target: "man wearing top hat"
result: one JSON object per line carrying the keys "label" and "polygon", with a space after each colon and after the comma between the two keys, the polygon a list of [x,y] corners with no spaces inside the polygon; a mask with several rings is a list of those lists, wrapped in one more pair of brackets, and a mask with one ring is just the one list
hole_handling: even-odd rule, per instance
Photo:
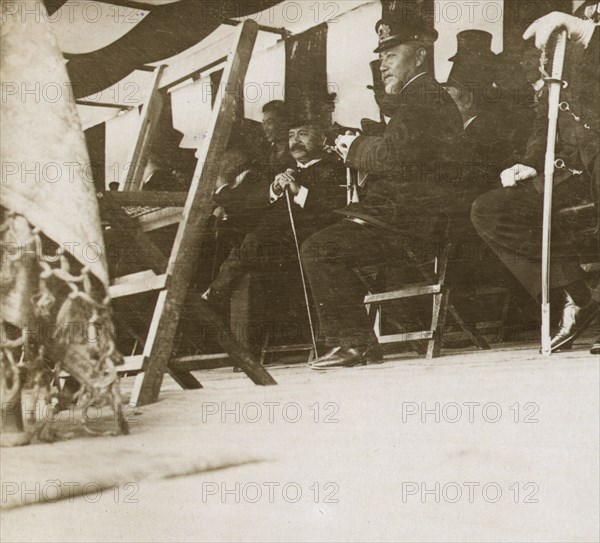
{"label": "man wearing top hat", "polygon": [[216,307],[227,301],[240,280],[247,273],[253,271],[275,272],[290,263],[298,262],[285,191],[289,193],[298,238],[301,243],[310,235],[333,222],[332,212],[346,204],[345,171],[343,165],[337,156],[326,151],[324,145],[327,126],[323,115],[311,105],[301,112],[290,123],[288,138],[290,153],[295,162],[293,166],[276,176],[270,185],[259,184],[260,195],[254,197],[255,202],[260,200],[263,207],[256,225],[247,235],[239,247],[235,247],[221,267],[218,275],[202,298]]}
{"label": "man wearing top hat", "polygon": [[302,249],[303,262],[318,313],[320,339],[330,350],[312,364],[313,369],[360,365],[379,358],[375,337],[363,303],[365,289],[353,269],[380,261],[393,253],[391,246],[399,241],[416,245],[430,239],[441,214],[459,212],[468,217],[468,203],[463,201],[464,191],[459,179],[460,175],[456,164],[463,127],[460,114],[452,99],[431,73],[432,48],[438,34],[418,13],[411,16],[406,12],[400,15],[389,13],[375,25],[379,40],[380,70],[386,92],[396,97],[397,104],[382,136],[341,136],[337,142],[338,151],[346,156],[346,166],[371,175],[368,193],[361,203],[349,206],[338,212],[344,216],[342,220],[314,235],[305,242]]}
{"label": "man wearing top hat", "polygon": [[457,53],[448,60],[454,62],[445,87],[456,103],[461,114],[464,126],[463,143],[464,159],[472,170],[470,176],[480,177],[479,182],[483,189],[491,188],[489,182],[495,183],[501,171],[514,163],[519,151],[513,131],[514,124],[519,122],[509,116],[501,104],[503,90],[496,85],[497,67],[496,55],[491,50],[492,35],[488,32],[480,30],[465,30],[457,34]]}
{"label": "man wearing top hat", "polygon": [[[561,94],[562,105],[559,112],[553,199],[555,206],[575,205],[588,196],[591,190],[595,196],[597,211],[600,184],[600,2],[587,0],[574,15],[554,12],[534,22],[525,32],[524,39],[534,37],[538,48],[546,47],[555,30],[566,29],[569,39],[566,54],[563,78],[568,82]],[[546,99],[540,105],[525,157],[522,162],[504,170],[501,175],[502,188],[491,191],[478,198],[473,205],[472,221],[479,234],[498,255],[533,298],[537,298],[541,291],[541,266],[543,199],[543,176],[548,125],[548,104]],[[551,288],[562,290],[565,299],[560,327],[552,340],[552,352],[571,348],[573,342],[598,315],[598,304],[593,300],[576,252],[567,233],[553,222],[550,276]],[[591,351],[597,354],[600,350],[598,340]]]}

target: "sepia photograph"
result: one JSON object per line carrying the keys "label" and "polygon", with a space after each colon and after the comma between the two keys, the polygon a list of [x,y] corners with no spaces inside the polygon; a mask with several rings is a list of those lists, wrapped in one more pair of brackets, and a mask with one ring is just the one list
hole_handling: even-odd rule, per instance
{"label": "sepia photograph", "polygon": [[0,542],[5,543],[353,542],[452,543],[599,543],[600,535],[600,0],[0,0]]}

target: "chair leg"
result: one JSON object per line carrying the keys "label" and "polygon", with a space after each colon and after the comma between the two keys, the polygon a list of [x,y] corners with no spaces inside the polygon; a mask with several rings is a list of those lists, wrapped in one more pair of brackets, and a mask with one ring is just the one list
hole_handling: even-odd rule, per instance
{"label": "chair leg", "polygon": [[458,312],[455,308],[453,304],[449,304],[448,310],[454,319],[460,327],[462,331],[466,333],[473,344],[480,350],[488,350],[491,348],[489,344],[478,329],[475,327],[472,329],[465,323]]}
{"label": "chair leg", "polygon": [[270,342],[270,333],[268,329],[265,335],[265,336],[260,358],[260,365],[264,366],[268,355],[268,350]]}
{"label": "chair leg", "polygon": [[511,306],[512,302],[512,294],[509,290],[506,295],[503,307],[501,319],[501,325],[500,323],[501,328],[499,336],[501,341],[505,343],[507,335],[506,332],[506,324]]}
{"label": "chair leg", "polygon": [[427,352],[427,359],[432,359],[440,356],[443,340],[447,312],[449,304],[449,300],[450,292],[443,290],[438,294],[434,295],[433,303],[432,320],[431,329],[433,333],[433,338],[429,340]]}

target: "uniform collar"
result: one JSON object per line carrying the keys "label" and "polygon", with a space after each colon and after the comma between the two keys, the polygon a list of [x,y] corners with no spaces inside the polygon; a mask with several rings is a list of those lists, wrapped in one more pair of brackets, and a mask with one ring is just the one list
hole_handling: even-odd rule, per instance
{"label": "uniform collar", "polygon": [[412,78],[407,82],[401,90],[400,92],[402,93],[408,86],[418,78],[425,74],[427,72],[423,71]]}
{"label": "uniform collar", "polygon": [[313,159],[313,160],[305,164],[301,163],[297,161],[297,167],[300,169],[306,169],[319,162],[323,159],[321,158],[316,158],[318,159]]}

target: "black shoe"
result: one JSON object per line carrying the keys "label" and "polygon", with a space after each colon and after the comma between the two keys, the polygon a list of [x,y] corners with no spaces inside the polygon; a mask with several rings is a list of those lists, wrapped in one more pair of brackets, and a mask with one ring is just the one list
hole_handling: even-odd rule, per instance
{"label": "black shoe", "polygon": [[206,302],[215,310],[219,312],[223,309],[226,301],[222,295],[221,295],[210,286],[200,297]]}
{"label": "black shoe", "polygon": [[314,370],[324,370],[345,367],[352,367],[360,365],[364,365],[367,363],[367,359],[363,353],[357,349],[353,348],[347,348],[337,347],[328,352],[327,354],[315,360],[310,364],[310,368]]}
{"label": "black shoe", "polygon": [[369,346],[366,350],[364,356],[368,365],[376,365],[384,363],[384,355],[383,350],[380,344],[376,343]]}
{"label": "black shoe", "polygon": [[600,355],[600,337],[599,335],[593,344],[590,350],[590,353],[596,355]]}
{"label": "black shoe", "polygon": [[597,303],[593,300],[584,306],[577,306],[570,296],[567,296],[567,301],[564,307],[559,332],[551,339],[551,352],[557,352],[563,350],[567,350],[571,348],[575,339],[585,331],[585,330],[592,322],[598,313],[599,308]]}

